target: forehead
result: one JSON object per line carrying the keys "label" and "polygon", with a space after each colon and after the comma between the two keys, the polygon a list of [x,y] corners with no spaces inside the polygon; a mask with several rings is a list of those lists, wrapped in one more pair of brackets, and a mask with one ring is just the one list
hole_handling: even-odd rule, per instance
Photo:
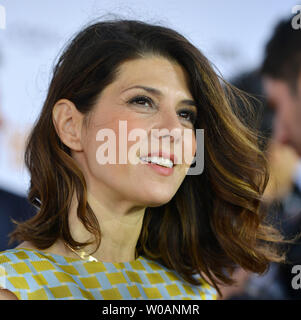
{"label": "forehead", "polygon": [[136,59],[124,62],[118,69],[118,75],[115,81],[115,86],[121,91],[132,85],[140,84],[149,85],[156,87],[160,87],[167,90],[177,91],[183,93],[187,96],[191,97],[188,87],[188,76],[184,68],[178,64],[162,57],[149,56],[144,58]]}

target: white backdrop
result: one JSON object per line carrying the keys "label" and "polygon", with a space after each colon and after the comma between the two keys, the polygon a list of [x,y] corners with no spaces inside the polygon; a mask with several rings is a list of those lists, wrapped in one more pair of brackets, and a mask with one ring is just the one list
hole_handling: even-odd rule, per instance
{"label": "white backdrop", "polygon": [[24,137],[32,125],[40,110],[47,91],[47,87],[50,80],[50,72],[55,60],[66,41],[84,25],[90,21],[108,14],[116,14],[120,17],[143,20],[149,22],[160,22],[180,32],[201,49],[227,79],[242,71],[254,68],[261,62],[264,44],[272,32],[274,26],[279,19],[291,15],[292,7],[299,2],[290,0],[254,0],[250,1],[232,0],[163,0],[45,0],[0,0],[0,4],[5,10],[5,29],[0,29],[0,112],[4,115],[5,125],[0,132],[0,186],[4,187],[21,194],[25,194],[28,184],[29,178],[22,161],[23,153]]}

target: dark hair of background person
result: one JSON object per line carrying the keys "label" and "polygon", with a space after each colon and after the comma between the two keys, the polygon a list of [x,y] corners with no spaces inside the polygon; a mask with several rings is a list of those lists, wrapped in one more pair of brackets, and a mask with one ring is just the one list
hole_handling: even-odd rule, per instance
{"label": "dark hair of background person", "polygon": [[71,156],[70,149],[62,143],[57,134],[52,119],[52,108],[58,100],[63,98],[71,100],[82,114],[88,115],[104,88],[116,79],[120,65],[126,61],[151,56],[164,57],[182,66],[186,71],[189,90],[197,103],[198,113],[194,128],[205,129],[205,169],[201,175],[187,175],[174,197],[162,206],[146,209],[141,233],[137,246],[137,254],[156,260],[179,273],[184,279],[193,284],[200,284],[194,275],[205,276],[217,289],[220,283],[232,283],[230,275],[237,264],[250,271],[260,273],[266,270],[270,261],[282,261],[285,255],[277,249],[277,244],[283,237],[264,221],[264,214],[260,209],[262,195],[268,180],[268,171],[265,157],[258,146],[258,138],[256,132],[245,125],[233,111],[236,102],[235,93],[244,101],[243,96],[217,75],[204,55],[182,35],[166,27],[133,20],[116,20],[95,23],[82,30],[69,44],[59,59],[54,69],[53,76],[45,103],[28,141],[25,158],[31,177],[29,200],[40,208],[35,217],[18,225],[11,237],[32,242],[37,248],[46,249],[60,238],[76,250],[88,244],[75,241],[71,236],[68,224],[68,212],[74,191],[78,199],[78,216],[86,228],[95,234],[95,240],[99,246],[101,235],[97,220],[87,201],[87,189],[83,174]]}
{"label": "dark hair of background person", "polygon": [[234,77],[229,82],[249,96],[249,100],[253,107],[252,117],[249,116],[249,114],[243,113],[245,109],[241,103],[241,102],[238,98],[238,105],[242,108],[241,117],[244,118],[248,126],[253,127],[260,134],[258,134],[260,146],[263,151],[266,151],[268,144],[273,132],[273,121],[275,110],[268,105],[266,100],[264,92],[263,93],[262,77],[260,69],[255,69],[250,71],[246,71]]}
{"label": "dark hair of background person", "polygon": [[294,29],[292,26],[292,18],[289,18],[278,23],[274,30],[273,35],[266,45],[264,60],[261,69],[262,74],[267,75],[272,78],[286,81],[294,93],[297,89],[298,77],[301,71],[301,34],[300,29]]}

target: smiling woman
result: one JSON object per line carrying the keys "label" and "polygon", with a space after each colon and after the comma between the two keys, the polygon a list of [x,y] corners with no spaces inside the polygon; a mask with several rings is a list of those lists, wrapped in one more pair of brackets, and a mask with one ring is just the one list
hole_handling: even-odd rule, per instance
{"label": "smiling woman", "polygon": [[[259,149],[257,134],[242,123],[235,111],[235,100],[230,101],[233,89],[224,81],[224,88],[204,55],[179,33],[168,28],[138,21],[116,20],[101,22],[88,26],[71,41],[56,65],[46,101],[29,138],[25,158],[31,177],[29,199],[38,209],[38,213],[31,219],[18,225],[11,238],[23,241],[16,249],[6,250],[0,254],[0,265],[4,271],[1,282],[3,299],[13,297],[20,299],[150,299],[169,298],[215,299],[219,283],[231,283],[231,273],[237,264],[256,273],[265,271],[270,261],[282,261],[283,257],[274,245],[281,240],[281,235],[265,223],[260,201],[268,179],[265,157]],[[103,130],[113,131],[117,160],[129,154],[134,146],[135,139],[129,139],[126,146],[120,131],[120,121],[126,122],[126,135],[131,136],[132,130],[142,130],[144,134],[139,149],[133,154],[138,163],[100,163],[106,153],[98,151],[108,147],[108,142],[97,138]],[[188,175],[196,150],[196,129],[205,129],[205,171],[200,175]],[[185,154],[170,150],[186,150],[185,145],[191,146]],[[155,141],[158,149],[149,148],[149,143]],[[170,134],[174,129],[178,134]]]}

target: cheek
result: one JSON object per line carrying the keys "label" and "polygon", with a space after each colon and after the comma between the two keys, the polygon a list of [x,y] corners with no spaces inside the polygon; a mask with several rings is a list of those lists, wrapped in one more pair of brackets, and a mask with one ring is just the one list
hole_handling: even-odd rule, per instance
{"label": "cheek", "polygon": [[186,166],[190,166],[194,158],[194,156],[196,152],[196,146],[197,146],[196,142],[196,138],[195,134],[191,131],[188,131],[184,133],[182,148],[183,152],[183,162]]}
{"label": "cheek", "polygon": [[[144,145],[145,145],[145,140],[147,140],[147,130],[146,125],[135,119],[128,118],[127,120],[123,120],[116,124],[113,130],[116,134],[116,155],[117,163],[125,163],[129,164],[136,163],[138,159],[137,154],[139,153],[138,149]],[[143,130],[140,128],[144,128]]]}
{"label": "cheek", "polygon": [[[112,170],[115,170],[117,175],[128,170],[128,164],[130,164],[129,158],[130,150],[136,148],[130,148],[135,144],[141,141],[139,136],[136,141],[128,141],[129,133],[138,132],[134,130],[144,127],[141,122],[134,119],[129,118],[121,120],[117,119],[106,123],[106,127],[102,126],[96,125],[86,133],[83,143],[85,157],[93,174],[97,174],[97,171],[103,173],[104,170],[109,170],[111,174],[113,174]],[[105,163],[109,159],[110,163]]]}

